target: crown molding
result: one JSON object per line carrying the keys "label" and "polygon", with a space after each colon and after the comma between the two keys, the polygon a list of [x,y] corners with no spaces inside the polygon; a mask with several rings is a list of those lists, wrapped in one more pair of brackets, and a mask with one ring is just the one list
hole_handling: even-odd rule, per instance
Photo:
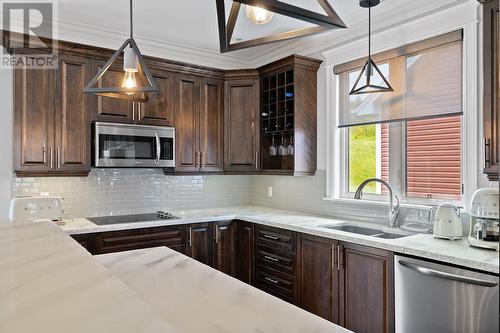
{"label": "crown molding", "polygon": [[[210,50],[171,42],[164,40],[150,38],[136,34],[135,38],[143,54],[150,56],[222,69],[233,69],[256,68],[290,55],[295,54],[312,57],[322,57],[325,52],[363,39],[367,37],[366,11],[361,10],[355,15],[342,18],[348,23],[348,28],[344,30],[338,30],[291,41],[285,41],[263,47],[259,46],[255,48],[255,52],[236,52],[220,54],[218,50]],[[474,3],[478,6],[477,0],[420,0],[416,2],[412,0],[402,0],[392,1],[386,0],[383,7],[372,13],[373,21],[373,35],[439,12],[467,3]],[[107,48],[118,48],[122,42],[128,38],[127,34],[121,31],[66,21],[59,18],[56,39]]]}

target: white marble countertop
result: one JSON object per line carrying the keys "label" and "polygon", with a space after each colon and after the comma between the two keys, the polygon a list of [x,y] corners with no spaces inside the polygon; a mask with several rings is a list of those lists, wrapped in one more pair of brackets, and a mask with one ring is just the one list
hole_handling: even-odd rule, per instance
{"label": "white marble countertop", "polygon": [[[347,222],[328,217],[306,214],[262,207],[244,206],[213,209],[186,211],[175,211],[171,213],[181,218],[176,220],[106,225],[98,226],[86,219],[66,219],[66,224],[60,227],[69,234],[77,234],[106,231],[184,224],[232,219],[241,219],[247,221],[291,230],[295,231],[384,249],[399,253],[435,260],[492,273],[499,274],[499,252],[484,250],[469,247],[466,240],[450,241],[435,238],[431,235],[425,234],[414,235],[397,239],[383,239],[317,227],[326,224],[339,224]],[[376,224],[366,224],[355,222],[359,225],[378,228],[385,230],[383,226]]]}
{"label": "white marble countertop", "polygon": [[122,280],[171,325],[180,333],[187,332],[248,333],[258,332],[293,333],[315,332],[344,333],[349,331],[242,282],[166,247],[159,247],[150,249],[130,251],[96,256],[97,260],[103,264],[115,275]]}
{"label": "white marble countertop", "polygon": [[133,291],[98,262],[85,250],[53,224],[47,222],[37,223],[0,225],[0,332],[17,333],[47,332],[54,333],[89,333],[110,332],[131,333],[176,332]]}

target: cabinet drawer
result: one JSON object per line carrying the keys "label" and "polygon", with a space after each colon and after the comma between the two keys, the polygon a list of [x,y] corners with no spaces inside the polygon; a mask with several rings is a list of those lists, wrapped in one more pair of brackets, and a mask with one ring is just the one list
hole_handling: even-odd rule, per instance
{"label": "cabinet drawer", "polygon": [[94,248],[93,243],[93,234],[78,234],[74,235],[70,235],[70,237],[71,237],[89,252],[92,253],[93,253]]}
{"label": "cabinet drawer", "polygon": [[260,289],[286,301],[295,304],[296,300],[296,284],[295,277],[289,275],[264,266],[256,265],[255,282],[255,286]]}
{"label": "cabinet drawer", "polygon": [[275,228],[263,226],[256,226],[256,243],[266,245],[272,247],[279,246],[287,248],[294,252],[296,247],[296,233],[292,231]]}
{"label": "cabinet drawer", "polygon": [[255,259],[257,264],[275,269],[288,274],[295,275],[296,254],[290,251],[286,248],[282,249],[275,247],[271,247],[261,244],[257,244],[256,247]]}
{"label": "cabinet drawer", "polygon": [[177,226],[173,227],[165,227],[127,230],[123,231],[118,231],[99,233],[95,235],[95,253],[98,254],[123,251],[135,249],[146,248],[160,246],[174,247],[185,244],[186,237],[185,228],[182,226]]}

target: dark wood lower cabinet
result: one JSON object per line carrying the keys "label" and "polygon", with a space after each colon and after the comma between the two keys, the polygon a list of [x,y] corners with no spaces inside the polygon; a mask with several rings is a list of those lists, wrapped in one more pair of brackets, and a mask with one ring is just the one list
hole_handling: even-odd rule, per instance
{"label": "dark wood lower cabinet", "polygon": [[230,221],[222,221],[213,223],[214,231],[214,268],[228,275],[235,277],[237,269],[237,257],[236,253],[237,235],[237,226],[236,222]]}
{"label": "dark wood lower cabinet", "polygon": [[305,235],[301,235],[299,239],[297,259],[298,263],[299,303],[300,307],[323,318],[338,324],[339,322],[339,305],[338,301],[339,293],[339,272],[337,268],[337,253],[339,246],[337,241]]}
{"label": "dark wood lower cabinet", "polygon": [[394,290],[393,267],[393,253],[369,247],[346,243],[341,243],[339,286],[340,298],[340,324],[348,329],[358,333],[387,333],[394,332]]}
{"label": "dark wood lower cabinet", "polygon": [[189,226],[188,234],[188,238],[187,255],[198,261],[210,266],[213,266],[213,229],[212,221],[208,223],[204,223],[194,224]]}
{"label": "dark wood lower cabinet", "polygon": [[160,227],[136,229],[119,231],[115,231],[96,233],[94,237],[94,254],[101,254],[146,248],[161,246],[166,246],[171,248],[182,245],[186,243],[186,234],[184,226],[174,226],[170,227]]}
{"label": "dark wood lower cabinet", "polygon": [[254,225],[255,224],[243,221],[238,221],[237,238],[237,268],[236,277],[240,280],[248,284],[253,285],[254,277],[253,278],[254,270]]}
{"label": "dark wood lower cabinet", "polygon": [[166,246],[258,288],[357,333],[394,333],[394,287],[393,252],[334,240],[256,224],[244,221],[234,220],[174,226],[115,231],[71,236],[91,253],[100,254],[159,246]]}

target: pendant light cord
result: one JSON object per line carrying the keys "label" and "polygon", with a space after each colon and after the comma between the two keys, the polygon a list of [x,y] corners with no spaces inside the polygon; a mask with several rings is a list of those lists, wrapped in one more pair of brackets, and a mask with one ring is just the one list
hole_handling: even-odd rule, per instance
{"label": "pendant light cord", "polygon": [[130,39],[134,38],[133,37],[133,7],[132,0],[130,0]]}
{"label": "pendant light cord", "polygon": [[369,57],[371,60],[371,4],[369,7],[369,33],[368,38],[369,36],[369,41],[368,45],[369,47]]}

